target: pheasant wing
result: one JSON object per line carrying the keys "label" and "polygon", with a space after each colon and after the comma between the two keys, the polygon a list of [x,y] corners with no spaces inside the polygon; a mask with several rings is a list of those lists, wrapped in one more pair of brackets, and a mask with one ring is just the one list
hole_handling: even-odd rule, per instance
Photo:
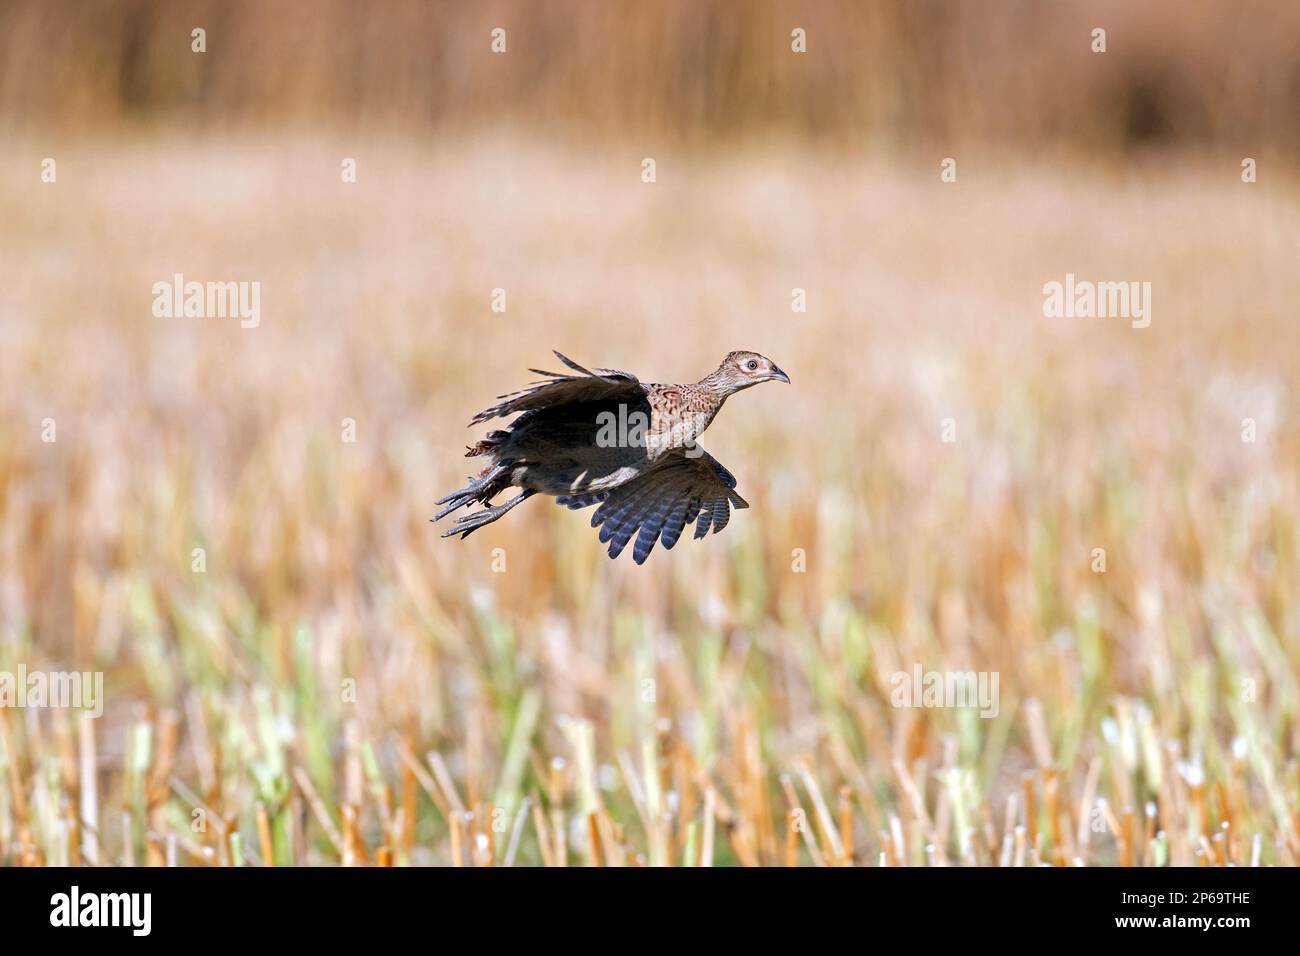
{"label": "pheasant wing", "polygon": [[630,403],[644,398],[644,388],[632,373],[610,369],[587,370],[557,351],[555,355],[576,374],[566,374],[533,369],[529,371],[548,377],[544,381],[536,382],[524,389],[500,396],[497,404],[478,413],[471,421],[471,427],[496,417],[506,417],[517,413],[581,402],[617,401],[625,397]]}
{"label": "pheasant wing", "polygon": [[701,538],[712,528],[716,534],[729,522],[731,507],[746,509],[749,504],[734,491],[737,479],[711,455],[696,447],[693,451],[682,449],[665,454],[645,473],[597,498],[590,496],[576,496],[560,501],[571,508],[581,508],[600,500],[600,506],[592,516],[592,526],[600,528],[600,541],[609,543],[609,557],[616,558],[635,535],[633,558],[638,565],[644,563],[658,540],[668,550],[676,544],[685,526],[692,521],[696,522],[695,538]]}

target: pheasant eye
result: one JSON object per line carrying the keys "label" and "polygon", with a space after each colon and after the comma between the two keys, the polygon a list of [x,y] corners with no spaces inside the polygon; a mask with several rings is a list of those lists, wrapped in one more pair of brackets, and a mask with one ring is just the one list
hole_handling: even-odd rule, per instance
{"label": "pheasant eye", "polygon": [[753,371],[757,369],[758,364],[755,360],[751,360],[746,363],[747,370]]}

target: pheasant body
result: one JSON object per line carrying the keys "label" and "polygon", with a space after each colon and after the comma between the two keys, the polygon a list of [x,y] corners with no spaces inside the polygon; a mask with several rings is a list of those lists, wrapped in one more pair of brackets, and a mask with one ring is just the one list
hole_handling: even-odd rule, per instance
{"label": "pheasant body", "polygon": [[[556,356],[578,375],[531,370],[547,379],[501,397],[499,403],[475,415],[470,426],[498,417],[516,416],[507,428],[495,430],[467,450],[467,457],[488,456],[491,462],[471,483],[438,501],[445,506],[435,521],[462,507],[481,502],[485,508],[462,516],[443,536],[468,534],[494,521],[534,494],[554,495],[559,503],[574,509],[600,504],[591,521],[615,558],[635,534],[634,561],[643,563],[657,541],[671,549],[687,522],[696,522],[696,538],[726,526],[732,507],[749,507],[735,491],[735,478],[696,443],[732,393],[767,380],[789,381],[788,376],[763,356],[750,352],[730,352],[719,368],[696,384],[643,384],[632,374],[612,369],[588,370],[556,352]],[[492,498],[514,486],[521,494],[501,505],[491,506]]]}

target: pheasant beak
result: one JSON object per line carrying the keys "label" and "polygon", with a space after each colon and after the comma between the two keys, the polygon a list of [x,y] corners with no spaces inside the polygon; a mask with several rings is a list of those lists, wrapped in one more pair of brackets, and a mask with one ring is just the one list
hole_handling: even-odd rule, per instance
{"label": "pheasant beak", "polygon": [[769,378],[790,384],[790,379],[786,373],[774,365],[769,374]]}

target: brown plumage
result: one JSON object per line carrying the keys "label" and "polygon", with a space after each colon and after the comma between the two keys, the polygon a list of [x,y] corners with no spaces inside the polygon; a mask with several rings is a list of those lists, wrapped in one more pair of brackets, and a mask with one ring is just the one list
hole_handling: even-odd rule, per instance
{"label": "brown plumage", "polygon": [[[614,558],[636,534],[633,557],[641,565],[658,541],[670,550],[688,523],[696,521],[695,538],[721,530],[729,521],[731,507],[749,507],[735,491],[735,477],[695,443],[731,394],[767,380],[790,381],[772,361],[754,352],[731,351],[715,371],[694,384],[643,384],[631,373],[603,368],[588,370],[556,351],[556,356],[576,375],[530,370],[546,379],[500,398],[499,403],[473,416],[471,426],[499,417],[516,416],[505,429],[492,431],[468,450],[467,457],[489,456],[492,462],[466,486],[439,500],[438,520],[461,507],[482,503],[485,508],[462,516],[443,536],[466,535],[496,520],[535,493],[549,494],[573,510],[599,504],[591,520]],[[519,495],[493,507],[492,499],[512,486],[521,489]]]}

